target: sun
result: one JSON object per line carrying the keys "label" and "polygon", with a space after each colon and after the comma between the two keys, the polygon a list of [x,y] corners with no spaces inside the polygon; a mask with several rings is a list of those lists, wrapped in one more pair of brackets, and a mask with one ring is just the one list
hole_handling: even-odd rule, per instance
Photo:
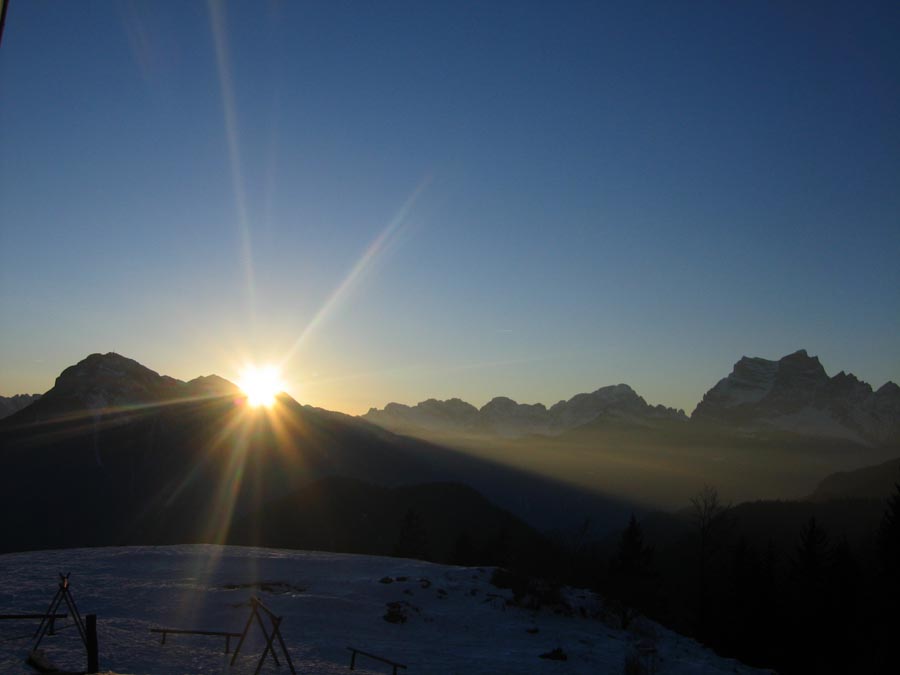
{"label": "sun", "polygon": [[274,366],[255,366],[251,365],[245,367],[241,373],[237,384],[247,396],[247,402],[252,408],[261,406],[270,407],[275,403],[276,395],[282,391],[283,386],[278,369]]}

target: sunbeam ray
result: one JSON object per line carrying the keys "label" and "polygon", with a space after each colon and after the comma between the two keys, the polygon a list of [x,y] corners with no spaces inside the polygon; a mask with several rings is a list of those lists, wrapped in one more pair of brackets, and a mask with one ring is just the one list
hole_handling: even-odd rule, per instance
{"label": "sunbeam ray", "polygon": [[222,3],[208,0],[207,4],[211,30],[214,41],[218,76],[220,87],[235,204],[237,210],[240,250],[247,291],[248,311],[251,323],[251,328],[255,328],[255,279],[251,236],[243,180],[235,97],[230,65],[226,21]]}
{"label": "sunbeam ray", "polygon": [[413,191],[387,225],[372,242],[336,289],[332,293],[306,326],[279,363],[282,368],[290,361],[308,338],[327,318],[350,292],[355,284],[375,262],[408,221],[408,217],[414,205],[431,181],[431,176],[426,176]]}

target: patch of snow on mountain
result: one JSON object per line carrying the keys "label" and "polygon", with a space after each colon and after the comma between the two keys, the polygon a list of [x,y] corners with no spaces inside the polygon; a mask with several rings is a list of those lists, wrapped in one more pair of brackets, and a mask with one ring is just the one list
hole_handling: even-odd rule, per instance
{"label": "patch of snow on mountain", "polygon": [[[350,646],[407,664],[409,673],[536,674],[621,673],[627,652],[650,634],[659,652],[659,674],[763,672],[717,656],[694,641],[646,621],[640,638],[591,617],[601,608],[596,595],[569,588],[564,593],[574,611],[566,615],[547,610],[527,610],[511,604],[511,592],[490,585],[492,569],[454,567],[403,559],[298,551],[197,545],[44,551],[0,556],[0,612],[43,613],[57,588],[57,572],[71,572],[71,590],[81,612],[97,614],[101,669],[120,673],[166,675],[213,673],[240,675],[253,673],[263,648],[256,626],[253,640],[242,647],[236,666],[230,669],[221,636],[169,635],[164,646],[150,629],[160,627],[241,632],[249,615],[249,597],[255,595],[283,620],[282,633],[298,673],[347,673]],[[27,673],[24,662],[36,624],[5,621],[0,627],[0,672]],[[70,621],[59,621],[57,635],[46,637],[41,646],[55,665],[74,670],[84,667],[84,650]],[[359,673],[384,673],[385,665],[359,658],[356,666]],[[565,661],[546,660],[539,656],[560,647],[569,658]],[[288,672],[284,663],[277,669],[269,658],[262,673]],[[402,622],[385,621],[391,607]]]}
{"label": "patch of snow on mountain", "polygon": [[728,377],[723,379],[711,390],[710,395],[714,396],[720,405],[730,407],[759,402],[770,392],[773,386],[778,368],[778,362],[757,358],[744,358],[736,364],[733,373]]}
{"label": "patch of snow on mountain", "polygon": [[766,426],[778,430],[802,434],[815,437],[846,439],[861,444],[867,444],[866,440],[856,432],[831,417],[828,412],[807,405],[799,411],[765,420],[760,420],[760,426]]}

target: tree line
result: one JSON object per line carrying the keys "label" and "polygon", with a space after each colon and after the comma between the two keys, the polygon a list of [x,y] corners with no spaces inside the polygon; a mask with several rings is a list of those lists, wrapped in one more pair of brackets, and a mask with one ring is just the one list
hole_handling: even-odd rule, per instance
{"label": "tree line", "polygon": [[[610,545],[590,541],[591,522],[587,518],[569,542],[528,538],[501,523],[492,537],[474,537],[464,531],[456,535],[454,545],[437,554],[439,540],[447,535],[429,526],[428,519],[414,509],[408,509],[400,522],[392,554],[464,565],[496,565],[513,572],[516,583],[528,585],[528,578],[594,589],[602,595],[607,610],[625,630],[643,615],[683,634],[692,636],[721,655],[782,673],[894,673],[900,671],[900,497],[900,483],[887,503],[845,501],[816,505],[792,502],[763,502],[735,507],[722,501],[714,487],[705,487],[691,499],[679,521],[689,525],[676,535],[663,537],[658,522],[652,536],[634,514]],[[813,512],[801,522],[783,516],[800,506]],[[841,526],[829,531],[823,521],[853,524],[852,538]]]}
{"label": "tree line", "polygon": [[796,533],[794,545],[785,549],[770,537],[763,547],[743,535],[734,508],[721,502],[715,489],[707,487],[690,501],[691,533],[661,552],[645,539],[640,522],[633,515],[618,539],[616,551],[593,579],[593,586],[605,596],[626,626],[641,613],[685,634],[692,635],[721,654],[784,673],[896,673],[900,667],[900,517],[900,487],[899,483],[873,533],[853,543],[844,535],[831,535],[813,515]]}

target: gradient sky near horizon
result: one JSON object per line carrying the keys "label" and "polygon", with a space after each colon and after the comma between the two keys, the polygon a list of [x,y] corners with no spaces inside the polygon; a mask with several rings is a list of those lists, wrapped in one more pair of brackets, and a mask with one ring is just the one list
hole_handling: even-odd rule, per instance
{"label": "gradient sky near horizon", "polygon": [[650,402],[690,409],[742,354],[777,358],[802,347],[819,356],[830,375],[847,369],[876,386],[900,378],[900,7],[896,2],[839,3],[323,2],[26,2],[11,0],[0,60],[0,395],[46,391],[61,370],[93,352],[118,351],[160,372],[184,379],[214,372],[233,379],[243,362],[282,362],[288,391],[300,401],[355,414],[386,403],[458,396],[480,406],[496,394],[546,404],[609,384],[627,382]]}

